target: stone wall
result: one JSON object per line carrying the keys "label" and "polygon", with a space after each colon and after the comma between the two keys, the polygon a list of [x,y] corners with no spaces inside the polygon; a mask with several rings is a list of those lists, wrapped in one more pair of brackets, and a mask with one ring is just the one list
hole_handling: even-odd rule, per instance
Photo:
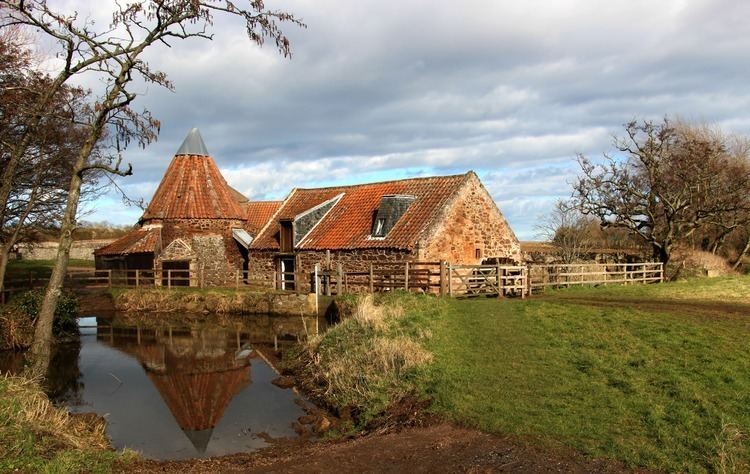
{"label": "stone wall", "polygon": [[161,268],[164,261],[186,260],[190,262],[189,266],[191,273],[190,286],[225,286],[234,284],[238,268],[231,265],[226,254],[225,236],[216,234],[196,234],[189,238],[185,237],[175,239],[167,245],[157,259],[156,264],[157,269]]}
{"label": "stone wall", "polygon": [[[52,260],[56,258],[58,246],[58,242],[42,242],[34,244],[19,244],[15,257],[24,260]],[[86,240],[74,241],[71,248],[70,255],[70,259],[94,260],[94,250],[106,246],[115,240],[113,239],[98,239],[96,240]]]}
{"label": "stone wall", "polygon": [[197,263],[203,274],[204,284],[208,286],[225,284],[234,280],[236,272],[242,266],[233,266],[227,257],[226,252],[225,237],[218,235],[195,235],[192,240],[192,246],[195,252]]}
{"label": "stone wall", "polygon": [[165,247],[176,239],[181,238],[187,242],[191,242],[194,237],[200,235],[219,235],[223,239],[224,251],[224,260],[233,269],[242,269],[244,261],[244,257],[232,234],[232,228],[243,228],[244,223],[238,220],[224,219],[171,219],[162,221],[162,245]]}
{"label": "stone wall", "polygon": [[200,290],[195,292],[173,291],[162,289],[142,288],[140,289],[130,289],[118,292],[114,298],[114,308],[118,311],[138,313],[216,314],[270,314],[296,316],[317,316],[316,295],[269,292],[253,292],[249,291],[219,292],[210,290]]}
{"label": "stone wall", "polygon": [[497,259],[518,262],[522,260],[519,242],[492,198],[478,179],[474,177],[460,190],[456,200],[448,209],[440,223],[427,238],[419,253],[421,261],[446,261],[456,264],[479,264],[490,259]]}

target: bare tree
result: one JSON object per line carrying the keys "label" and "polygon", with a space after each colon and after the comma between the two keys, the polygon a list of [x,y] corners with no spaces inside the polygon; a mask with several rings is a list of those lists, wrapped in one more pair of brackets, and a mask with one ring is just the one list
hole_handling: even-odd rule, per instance
{"label": "bare tree", "polygon": [[729,216],[746,212],[750,207],[747,197],[750,189],[750,172],[731,150],[731,145],[723,134],[707,133],[707,129],[685,124],[673,124],[666,118],[662,123],[632,121],[625,126],[626,137],[614,139],[616,155],[605,154],[603,164],[597,164],[580,154],[578,159],[582,172],[574,186],[574,203],[582,213],[596,217],[604,228],[623,228],[651,247],[654,257],[666,265],[676,244],[689,242],[689,238],[702,229],[723,222]]}
{"label": "bare tree", "polygon": [[[245,10],[229,0],[145,0],[117,6],[110,26],[98,31],[92,21],[78,19],[77,13],[67,14],[52,10],[44,0],[0,0],[0,5],[9,13],[3,21],[9,25],[25,25],[57,41],[64,64],[44,97],[36,103],[39,114],[45,113],[55,92],[73,76],[86,72],[99,74],[104,80],[104,88],[88,112],[86,123],[87,133],[73,163],[67,201],[61,224],[61,233],[56,261],[38,318],[32,347],[33,373],[45,373],[49,365],[54,311],[63,286],[82,185],[86,176],[95,171],[124,176],[132,174],[132,166],[123,167],[120,150],[132,142],[144,147],[156,138],[160,124],[148,111],[137,111],[131,107],[136,95],[131,84],[137,78],[172,90],[172,84],[165,73],[151,68],[142,58],[144,52],[156,45],[168,46],[171,41],[193,38],[211,39],[210,29],[215,14],[227,15],[243,20],[250,40],[260,45],[270,38],[283,56],[290,56],[289,42],[279,29],[279,22],[301,23],[288,13],[267,11],[262,0],[250,0]],[[34,134],[38,133],[39,121],[32,120],[27,126],[27,132],[10,158],[9,163],[16,167]],[[105,134],[109,137],[111,147],[96,147]],[[0,200],[7,201],[7,193],[0,188]]]}
{"label": "bare tree", "polygon": [[548,241],[554,246],[556,254],[562,263],[573,263],[584,259],[594,248],[599,241],[596,232],[598,225],[596,220],[583,214],[569,202],[558,200],[553,209],[536,227],[541,237]]}
{"label": "bare tree", "polygon": [[30,141],[21,160],[12,168],[9,163],[14,146],[25,132],[25,126],[35,113],[33,104],[52,80],[47,75],[35,70],[30,51],[26,43],[28,39],[18,28],[6,28],[0,35],[0,107],[3,112],[0,116],[0,161],[3,171],[3,185],[7,185],[9,193],[5,203],[0,210],[0,288],[2,288],[10,249],[19,241],[29,239],[35,228],[49,227],[60,215],[66,200],[65,193],[70,177],[72,159],[81,142],[82,131],[76,121],[82,109],[85,92],[78,88],[62,87],[53,101],[51,112],[45,115],[38,133]]}

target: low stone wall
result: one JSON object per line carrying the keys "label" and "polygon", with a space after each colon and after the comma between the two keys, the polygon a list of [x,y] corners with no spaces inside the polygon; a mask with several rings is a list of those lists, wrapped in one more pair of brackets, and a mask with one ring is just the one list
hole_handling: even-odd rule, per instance
{"label": "low stone wall", "polygon": [[[16,257],[23,260],[52,260],[56,258],[58,247],[58,242],[42,242],[33,244],[19,244]],[[74,241],[71,248],[70,255],[71,259],[89,260],[94,262],[94,250],[106,246],[115,239],[98,239],[96,240],[88,240]]]}
{"label": "low stone wall", "polygon": [[275,292],[227,291],[197,290],[133,289],[118,291],[114,296],[114,306],[117,311],[132,312],[178,313],[261,314],[289,315],[296,316],[317,316],[316,299],[315,294],[299,294]]}

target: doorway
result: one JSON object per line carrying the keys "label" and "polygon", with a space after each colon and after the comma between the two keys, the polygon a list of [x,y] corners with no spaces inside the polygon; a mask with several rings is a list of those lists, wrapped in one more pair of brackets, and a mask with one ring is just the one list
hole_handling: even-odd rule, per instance
{"label": "doorway", "polygon": [[296,286],[295,285],[296,279],[295,270],[296,272],[295,257],[284,257],[280,259],[280,264],[281,278],[280,278],[282,290],[295,290]]}

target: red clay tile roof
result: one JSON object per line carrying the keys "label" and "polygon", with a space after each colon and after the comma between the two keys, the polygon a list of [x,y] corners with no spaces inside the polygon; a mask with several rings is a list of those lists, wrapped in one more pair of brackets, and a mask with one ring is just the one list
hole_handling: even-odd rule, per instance
{"label": "red clay tile roof", "polygon": [[[371,248],[413,249],[426,230],[433,224],[444,208],[469,177],[469,173],[460,175],[409,179],[359,185],[310,189],[295,189],[286,199],[272,222],[262,230],[251,245],[251,249],[278,249],[278,219],[290,219],[342,193],[344,195],[298,245],[297,249],[320,250]],[[384,238],[375,240],[371,237],[373,218],[383,196],[392,194],[412,195],[417,198]]]}
{"label": "red clay tile roof", "polygon": [[247,204],[247,214],[246,229],[251,235],[256,236],[282,204],[284,201],[249,201]]}
{"label": "red clay tile roof", "polygon": [[199,155],[177,155],[173,159],[147,209],[141,218],[142,222],[151,219],[167,219],[171,218],[230,219],[244,220],[244,214],[233,190],[228,185],[211,157]]}
{"label": "red clay tile roof", "polygon": [[146,229],[141,228],[133,230],[106,246],[95,250],[95,255],[118,255],[140,253],[149,253],[156,252],[160,242],[160,229],[156,228]]}

